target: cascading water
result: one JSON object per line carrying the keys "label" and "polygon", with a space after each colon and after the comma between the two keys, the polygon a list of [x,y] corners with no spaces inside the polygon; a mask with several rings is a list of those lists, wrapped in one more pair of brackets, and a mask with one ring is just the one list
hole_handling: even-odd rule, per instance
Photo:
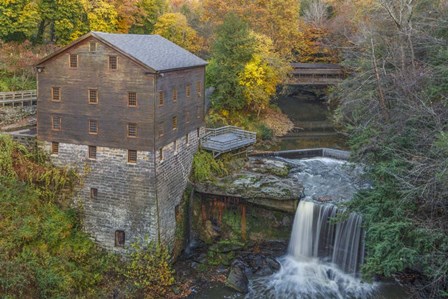
{"label": "cascading water", "polygon": [[[364,250],[363,243],[362,219],[360,215],[352,213],[342,222],[334,223],[330,220],[341,212],[334,204],[316,204],[310,200],[317,197],[330,198],[335,201],[350,199],[356,189],[351,183],[348,188],[346,183],[354,182],[349,175],[341,177],[334,177],[335,173],[344,173],[343,166],[344,162],[330,159],[308,159],[292,162],[301,168],[297,175],[305,182],[305,189],[310,191],[306,199],[300,202],[296,212],[287,255],[279,259],[281,266],[281,270],[271,276],[255,279],[251,281],[250,293],[245,297],[249,299],[268,298],[307,298],[311,299],[328,298],[368,298],[373,292],[375,285],[361,282],[359,278],[359,268],[363,261]],[[328,181],[322,173],[331,178],[331,184],[338,184],[333,187],[329,187]],[[319,169],[317,175],[315,169]]]}
{"label": "cascading water", "polygon": [[338,211],[337,207],[330,204],[322,205],[318,205],[308,201],[301,201],[297,210],[290,241],[288,253],[295,257],[312,257],[321,258],[335,264],[345,272],[356,276],[359,270],[359,267],[363,260],[364,249],[362,239],[361,216],[353,213],[349,215],[347,220],[334,224],[330,220],[337,215]]}

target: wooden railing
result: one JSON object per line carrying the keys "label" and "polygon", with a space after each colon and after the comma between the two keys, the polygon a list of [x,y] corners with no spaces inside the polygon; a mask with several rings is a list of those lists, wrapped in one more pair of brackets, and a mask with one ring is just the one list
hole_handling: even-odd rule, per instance
{"label": "wooden railing", "polygon": [[335,85],[339,83],[343,80],[343,76],[339,76],[329,75],[329,76],[318,74],[320,75],[310,75],[306,74],[308,75],[296,75],[289,77],[291,78],[286,79],[286,84],[297,85]]}
{"label": "wooden railing", "polygon": [[26,91],[4,92],[0,92],[0,106],[9,106],[13,107],[22,106],[27,106],[36,105],[37,103],[37,91],[35,90],[26,90]]}

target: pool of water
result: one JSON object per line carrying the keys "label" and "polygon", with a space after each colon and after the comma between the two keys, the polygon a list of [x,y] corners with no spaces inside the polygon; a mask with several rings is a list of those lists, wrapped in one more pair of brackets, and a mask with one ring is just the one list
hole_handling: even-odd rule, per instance
{"label": "pool of water", "polygon": [[[318,299],[322,298],[326,299],[337,298],[342,298],[340,297],[320,297],[317,295],[309,296],[298,293],[294,295],[289,295],[286,297],[283,295],[277,295],[270,293],[265,287],[257,293],[253,292],[247,295],[236,292],[229,288],[221,284],[217,284],[199,293],[191,295],[190,298],[201,299],[274,299],[291,299]],[[376,283],[376,285],[372,292],[367,297],[352,297],[350,298],[369,299],[408,299],[409,295],[405,291],[405,289],[393,282],[382,282],[380,283]],[[256,283],[264,283],[267,278],[262,278]],[[344,299],[348,299],[351,297],[342,297]],[[253,282],[252,283],[252,287],[254,287]],[[292,274],[292,278],[295,274]],[[255,293],[257,297],[254,297]],[[263,294],[259,293],[266,292]]]}
{"label": "pool of water", "polygon": [[346,137],[335,130],[332,125],[332,113],[325,102],[307,93],[296,92],[293,94],[285,95],[278,98],[276,103],[283,113],[287,115],[295,125],[294,126],[302,129],[292,132],[286,136],[280,138],[280,142],[273,150],[286,150],[325,147],[340,149],[348,149]]}

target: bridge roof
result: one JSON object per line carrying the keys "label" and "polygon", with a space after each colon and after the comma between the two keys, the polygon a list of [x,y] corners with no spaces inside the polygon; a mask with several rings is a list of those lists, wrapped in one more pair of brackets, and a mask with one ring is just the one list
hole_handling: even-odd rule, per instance
{"label": "bridge roof", "polygon": [[317,63],[291,63],[291,65],[293,68],[306,69],[342,69],[342,66],[341,66],[337,64],[333,64]]}

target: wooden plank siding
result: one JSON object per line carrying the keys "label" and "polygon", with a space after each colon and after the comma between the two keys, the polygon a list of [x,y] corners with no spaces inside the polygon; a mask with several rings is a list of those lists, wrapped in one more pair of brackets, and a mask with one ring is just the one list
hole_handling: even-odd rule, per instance
{"label": "wooden plank siding", "polygon": [[[63,52],[48,60],[37,67],[44,67],[42,72],[38,72],[38,139],[46,141],[101,146],[139,150],[157,150],[193,130],[203,125],[205,97],[204,89],[205,77],[205,66],[171,71],[160,73],[155,73],[121,54],[113,48],[93,37],[89,37]],[[51,116],[61,116],[61,131],[52,130]],[[98,104],[91,104],[88,97],[89,89],[96,89],[98,94]],[[137,137],[128,137],[128,123],[137,124]],[[98,130],[97,134],[89,134],[89,120],[97,120]],[[137,106],[133,107],[128,105],[128,92],[136,93]],[[52,87],[60,87],[60,101],[52,101]],[[117,56],[117,70],[109,69],[109,56]],[[70,57],[74,54],[78,55],[77,68],[70,68]],[[164,91],[164,106],[159,106],[159,91]],[[175,86],[177,91],[177,101],[173,102],[171,92]],[[177,116],[177,129],[172,129],[172,116]],[[90,44],[93,40],[97,43],[95,52],[90,52]],[[186,96],[186,84],[191,86],[191,97]],[[196,91],[197,81],[201,86],[200,97]],[[159,136],[160,126],[163,126],[164,136]],[[200,114],[198,119],[197,114],[198,109]]]}
{"label": "wooden plank siding", "polygon": [[[204,114],[205,96],[204,85],[205,67],[194,68],[165,72],[157,76],[157,97],[159,91],[164,91],[164,103],[161,107],[157,99],[155,108],[156,144],[156,148],[158,149],[171,142],[204,125]],[[177,116],[177,128],[173,130],[172,123],[172,117]],[[175,88],[177,92],[177,100],[173,101],[173,89]],[[188,83],[190,86],[190,96],[187,97],[186,91]],[[199,81],[200,87],[200,96],[196,90],[196,85]],[[159,136],[160,128],[163,132],[163,136]]]}

